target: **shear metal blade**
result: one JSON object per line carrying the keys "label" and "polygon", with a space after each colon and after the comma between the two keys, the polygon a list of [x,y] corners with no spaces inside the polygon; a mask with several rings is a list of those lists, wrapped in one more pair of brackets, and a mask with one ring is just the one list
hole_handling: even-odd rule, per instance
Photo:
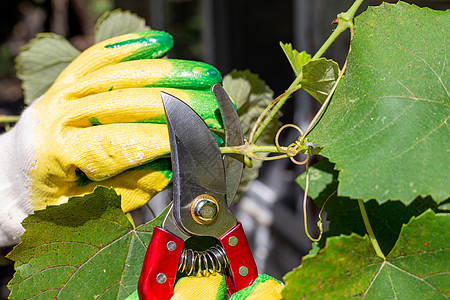
{"label": "shear metal blade", "polygon": [[[213,134],[198,114],[182,101],[171,95],[165,93],[161,93],[166,115],[170,141],[173,173],[174,190],[173,213],[177,225],[187,233],[195,235],[210,235],[223,234],[229,228],[235,224],[235,219],[227,209],[225,201],[225,196],[227,191],[224,166],[221,153]],[[212,223],[208,226],[199,225],[192,217],[191,210],[191,203],[198,195],[207,194],[215,198],[219,204],[219,215],[216,222]]]}
{"label": "shear metal blade", "polygon": [[[212,91],[216,98],[220,109],[225,129],[225,146],[228,147],[243,145],[244,141],[242,130],[237,112],[231,100],[223,88],[220,84],[216,84],[212,87]],[[224,163],[226,172],[227,194],[227,205],[230,206],[235,202],[234,199],[241,180],[243,169],[243,155],[224,155]]]}

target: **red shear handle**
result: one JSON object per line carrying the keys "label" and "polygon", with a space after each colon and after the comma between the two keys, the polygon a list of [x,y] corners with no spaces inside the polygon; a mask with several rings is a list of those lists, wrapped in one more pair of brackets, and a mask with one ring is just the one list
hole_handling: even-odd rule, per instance
{"label": "red shear handle", "polygon": [[254,260],[247,240],[241,224],[239,221],[236,226],[235,226],[221,237],[220,241],[227,255],[230,266],[231,276],[234,282],[235,292],[243,289],[253,284],[258,275],[257,268]]}
{"label": "red shear handle", "polygon": [[161,300],[170,299],[173,294],[173,289],[175,282],[179,260],[184,246],[184,242],[175,236],[159,227],[155,227],[153,233],[144,261],[143,267],[138,284],[138,294],[140,300],[145,300],[156,299]]}

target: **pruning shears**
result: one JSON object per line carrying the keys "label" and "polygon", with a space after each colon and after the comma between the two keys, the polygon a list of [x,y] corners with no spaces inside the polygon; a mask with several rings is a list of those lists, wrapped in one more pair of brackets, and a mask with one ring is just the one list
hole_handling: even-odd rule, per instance
{"label": "pruning shears", "polygon": [[[177,276],[208,276],[217,272],[225,275],[229,295],[251,285],[258,275],[257,268],[241,224],[228,209],[236,195],[243,169],[242,157],[222,156],[213,134],[198,114],[182,101],[171,95],[161,92],[169,133],[173,174],[173,201],[166,215],[161,227],[155,227],[145,258],[138,285],[139,299],[171,299]],[[225,129],[225,147],[243,145],[243,135],[238,116],[233,103],[220,85],[216,84],[212,88],[220,109]],[[195,251],[185,246],[188,239],[199,236],[212,238],[216,244],[208,249]]]}

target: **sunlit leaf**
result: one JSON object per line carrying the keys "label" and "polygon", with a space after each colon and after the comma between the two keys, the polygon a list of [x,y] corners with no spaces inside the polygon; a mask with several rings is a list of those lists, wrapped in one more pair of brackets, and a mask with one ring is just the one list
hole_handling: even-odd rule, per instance
{"label": "sunlit leaf", "polygon": [[302,73],[302,78],[301,82],[302,88],[308,92],[312,96],[321,103],[324,103],[326,99],[337,79],[339,75],[339,67],[337,63],[329,59],[321,58],[319,59],[311,60],[303,66]]}
{"label": "sunlit leaf", "polygon": [[24,89],[25,103],[30,104],[35,100],[44,94],[53,83],[61,72],[65,69],[67,65],[75,59],[81,52],[73,47],[70,42],[63,37],[52,33],[40,33],[26,45],[22,47],[20,55],[16,59],[16,63],[17,77],[22,80],[22,88]]}
{"label": "sunlit leaf", "polygon": [[293,46],[289,43],[284,44],[280,42],[280,45],[284,52],[296,76],[302,75],[301,85],[305,90],[321,103],[323,103],[331,90],[339,75],[339,67],[337,63],[332,60],[323,58],[311,60],[311,56],[304,51],[299,52],[291,47]]}
{"label": "sunlit leaf", "polygon": [[288,60],[296,76],[297,76],[302,73],[302,70],[303,66],[311,60],[311,55],[307,54],[305,51],[299,52],[297,50],[293,49],[292,44],[288,43],[284,44],[280,41],[280,45]]}
{"label": "sunlit leaf", "polygon": [[371,7],[355,19],[355,36],[351,44],[347,70],[322,118],[309,135],[310,141],[325,146],[321,153],[335,163],[339,173],[339,195],[365,200],[375,199],[380,203],[390,200],[398,200],[407,205],[419,196],[430,196],[439,204],[450,196],[449,174],[450,170],[449,142],[450,88],[450,67],[448,55],[450,51],[450,11],[436,11],[400,2],[395,4],[384,3],[378,7]]}
{"label": "sunlit leaf", "polygon": [[98,187],[93,193],[82,197],[71,198],[68,203],[57,206],[51,206],[44,210],[37,211],[26,218],[23,223],[26,230],[21,237],[21,242],[8,257],[15,261],[16,274],[8,286],[11,291],[10,299],[123,299],[136,290],[146,250],[155,226],[161,225],[162,216],[135,229],[121,209],[120,200],[112,188]]}

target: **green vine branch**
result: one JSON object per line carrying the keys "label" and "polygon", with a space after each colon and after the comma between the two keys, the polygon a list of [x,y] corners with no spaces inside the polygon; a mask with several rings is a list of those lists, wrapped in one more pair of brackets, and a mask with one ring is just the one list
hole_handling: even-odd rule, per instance
{"label": "green vine branch", "polygon": [[11,123],[15,123],[19,120],[19,116],[5,115],[0,115],[0,123],[4,123],[5,125],[5,130],[8,131],[10,130],[10,125]]}
{"label": "green vine branch", "polygon": [[301,73],[297,78],[291,85],[286,92],[277,97],[274,101],[268,105],[257,120],[250,134],[249,141],[250,143],[254,144],[258,139],[268,125],[273,119],[288,99],[290,95],[301,87],[300,82],[302,78]]}
{"label": "green vine branch", "polygon": [[290,157],[286,154],[270,157],[262,157],[255,154],[256,153],[284,153],[282,150],[286,149],[286,147],[280,150],[275,146],[262,146],[251,144],[247,142],[243,145],[234,147],[221,147],[220,149],[222,154],[241,154],[248,157],[260,160],[265,161],[275,160]]}
{"label": "green vine branch", "polygon": [[[283,106],[290,96],[294,92],[301,88],[301,82],[303,78],[302,71],[291,84],[288,88],[286,92],[277,97],[272,103],[267,106],[256,122],[251,132],[249,139],[249,144],[254,144],[258,139],[268,125]],[[313,57],[311,60],[319,59],[337,38],[341,34],[348,29],[350,29],[352,39],[354,35],[353,24],[353,19],[358,8],[362,4],[363,0],[356,0],[348,11],[338,14],[337,18],[334,23],[338,24],[336,28]],[[308,128],[309,129],[326,106],[333,93],[336,86],[345,70],[346,64],[345,64],[335,85],[329,94],[327,99],[313,120]],[[306,130],[302,137],[304,139],[310,130]]]}

